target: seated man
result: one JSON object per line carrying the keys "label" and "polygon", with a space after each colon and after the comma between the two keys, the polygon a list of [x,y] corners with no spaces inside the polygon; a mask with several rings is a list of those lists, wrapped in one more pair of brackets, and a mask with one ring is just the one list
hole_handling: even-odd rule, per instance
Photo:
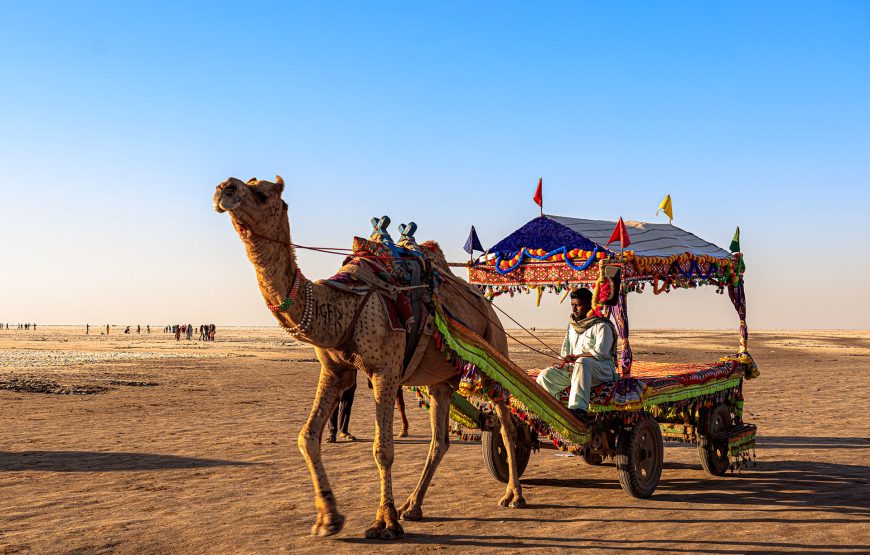
{"label": "seated man", "polygon": [[569,319],[569,325],[561,350],[561,356],[569,362],[561,367],[553,367],[542,370],[537,379],[537,383],[557,398],[562,391],[570,386],[568,409],[586,423],[588,405],[591,391],[594,386],[619,379],[615,369],[616,335],[614,326],[609,319],[596,316],[589,317],[592,307],[592,291],[580,287],[570,292],[572,313]]}

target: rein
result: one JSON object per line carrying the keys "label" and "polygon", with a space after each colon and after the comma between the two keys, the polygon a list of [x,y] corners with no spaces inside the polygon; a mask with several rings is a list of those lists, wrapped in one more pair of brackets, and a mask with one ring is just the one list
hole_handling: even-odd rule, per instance
{"label": "rein", "polygon": [[295,248],[340,255],[353,254],[353,249],[322,247],[316,247],[306,246],[283,240],[266,236],[258,233],[252,230],[243,224],[239,224],[239,230],[247,236],[260,238],[272,242],[284,245],[290,248]]}
{"label": "rein", "polygon": [[240,232],[244,233],[247,237],[255,237],[287,246],[287,247],[344,256],[355,255],[367,258],[389,260],[393,260],[397,259],[404,260],[416,260],[418,257],[410,256],[379,256],[369,253],[359,252],[352,249],[334,247],[317,247],[301,245],[296,243],[266,236],[258,233],[252,230],[243,224],[238,224]]}

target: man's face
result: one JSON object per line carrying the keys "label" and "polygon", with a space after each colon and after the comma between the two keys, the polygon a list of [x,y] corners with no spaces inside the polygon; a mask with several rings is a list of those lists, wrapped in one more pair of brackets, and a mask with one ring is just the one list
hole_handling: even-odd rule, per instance
{"label": "man's face", "polygon": [[581,300],[577,299],[571,299],[572,315],[576,318],[580,319],[585,318],[590,308],[589,304]]}

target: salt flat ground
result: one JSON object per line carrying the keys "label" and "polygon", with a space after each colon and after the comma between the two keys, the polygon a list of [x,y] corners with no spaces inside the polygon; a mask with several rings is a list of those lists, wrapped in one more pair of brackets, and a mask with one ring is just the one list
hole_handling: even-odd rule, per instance
{"label": "salt flat ground", "polygon": [[[296,435],[311,406],[319,368],[310,347],[294,342],[279,328],[218,329],[217,342],[177,341],[167,333],[84,335],[84,328],[39,327],[37,331],[0,331],[0,382],[56,392],[72,387],[104,393],[83,396],[0,390],[0,553],[269,553],[285,551],[301,553],[404,553],[442,550],[461,553],[566,552],[635,553],[866,553],[870,547],[870,444],[867,413],[870,408],[870,332],[824,331],[755,331],[749,342],[762,376],[746,384],[746,420],[759,424],[758,463],[738,476],[711,477],[702,472],[695,448],[668,443],[661,483],[651,499],[635,500],[621,491],[612,461],[597,468],[547,450],[533,455],[523,480],[529,507],[519,511],[496,506],[503,489],[484,469],[479,445],[454,441],[425,500],[424,521],[405,524],[406,538],[398,543],[368,542],[361,538],[378,504],[379,484],[371,452],[375,403],[363,384],[358,390],[350,429],[360,441],[323,446],[324,457],[346,526],[336,537],[321,539],[307,536],[314,514],[311,480],[296,446]],[[636,359],[707,362],[735,349],[736,331],[632,331]],[[428,415],[410,401],[411,438],[398,439],[394,478],[396,499],[404,499],[415,485],[428,449]],[[514,343],[514,359],[528,367],[545,365],[543,358]],[[553,346],[561,342],[561,331],[538,332]]]}

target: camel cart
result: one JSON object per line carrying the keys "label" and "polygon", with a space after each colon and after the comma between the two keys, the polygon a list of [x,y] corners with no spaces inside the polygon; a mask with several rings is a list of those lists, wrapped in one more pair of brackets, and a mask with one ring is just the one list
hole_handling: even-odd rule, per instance
{"label": "camel cart", "polygon": [[[565,296],[575,286],[593,289],[593,310],[613,321],[621,342],[616,364],[620,380],[596,386],[590,398],[588,427],[567,410],[567,391],[559,401],[534,382],[539,370],[525,370],[497,352],[437,305],[435,343],[456,366],[462,380],[450,411],[454,432],[466,439],[480,438],[486,467],[497,481],[508,482],[507,453],[489,399],[498,398],[507,401],[515,418],[519,475],[524,473],[532,453],[548,447],[576,453],[592,466],[614,457],[619,481],[626,493],[638,498],[650,497],[658,485],[663,465],[663,440],[696,443],[703,470],[716,477],[738,468],[754,456],[756,425],[743,422],[743,381],[759,374],[748,351],[743,274],[745,268],[738,244],[731,253],[673,225],[628,221],[622,229],[630,235],[630,249],[612,250],[607,246],[616,222],[541,215],[501,240],[482,256],[466,264],[469,279],[487,298],[533,293],[539,302],[544,292]],[[739,350],[709,364],[677,364],[634,361],[629,340],[628,299],[630,293],[662,295],[679,288],[693,289],[704,286],[714,287],[718,293],[728,295],[740,318]],[[425,406],[426,388],[413,388]]]}

